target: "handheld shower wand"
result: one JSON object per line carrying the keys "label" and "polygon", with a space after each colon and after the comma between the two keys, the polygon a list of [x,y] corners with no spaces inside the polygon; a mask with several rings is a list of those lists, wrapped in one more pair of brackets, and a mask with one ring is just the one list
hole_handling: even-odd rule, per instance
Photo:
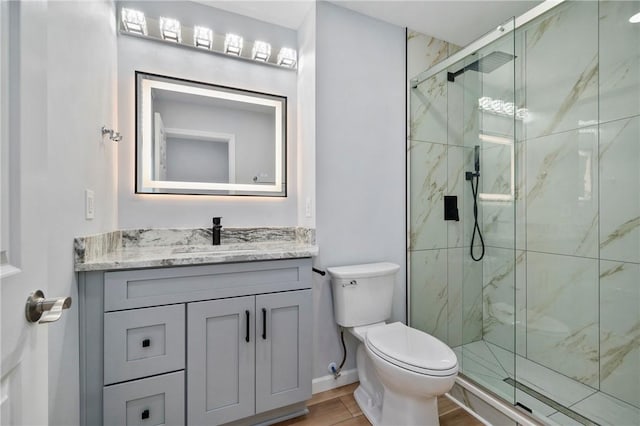
{"label": "handheld shower wand", "polygon": [[[480,170],[480,146],[476,145],[474,148],[474,166],[475,172],[471,172],[467,171],[465,174],[465,179],[470,182],[472,191],[474,204],[473,206],[474,220],[474,224],[470,248],[470,252],[471,258],[475,261],[479,261],[484,257],[485,251],[485,246],[478,220],[478,193]],[[481,251],[480,256],[476,258],[474,254],[474,245],[476,234],[477,232],[481,245]],[[475,180],[475,186],[474,183],[474,178]]]}

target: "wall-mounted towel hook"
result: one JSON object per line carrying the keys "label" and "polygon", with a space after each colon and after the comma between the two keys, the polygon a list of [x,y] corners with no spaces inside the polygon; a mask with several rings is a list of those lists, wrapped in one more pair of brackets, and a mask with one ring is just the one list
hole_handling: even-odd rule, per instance
{"label": "wall-mounted towel hook", "polygon": [[108,134],[109,135],[109,139],[115,142],[118,142],[122,140],[122,137],[120,133],[112,129],[107,128],[106,126],[102,126],[101,131],[103,136]]}

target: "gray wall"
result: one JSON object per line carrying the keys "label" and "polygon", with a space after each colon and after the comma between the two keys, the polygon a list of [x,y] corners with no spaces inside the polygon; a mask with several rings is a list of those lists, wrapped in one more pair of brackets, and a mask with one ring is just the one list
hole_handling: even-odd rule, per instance
{"label": "gray wall", "polygon": [[[316,113],[317,238],[321,253],[314,263],[321,268],[332,266],[385,261],[401,264],[393,300],[393,319],[405,321],[405,53],[405,29],[364,16],[327,2],[318,2],[317,6]],[[314,295],[317,312],[315,320],[315,377],[326,375],[328,362],[341,360],[341,350],[334,320],[329,279],[315,274]],[[352,368],[356,364],[352,345],[349,360],[344,368]]]}
{"label": "gray wall", "polygon": [[[41,215],[48,225],[49,237],[47,241],[49,285],[47,296],[73,296],[73,305],[58,322],[48,325],[49,349],[49,425],[79,425],[78,312],[76,275],[73,270],[73,240],[75,236],[111,231],[117,227],[116,212],[116,144],[101,136],[100,129],[102,125],[115,126],[117,98],[116,87],[116,45],[114,7],[112,1],[74,2],[49,2],[47,22],[48,58],[43,58],[47,67],[47,91],[46,98],[48,115],[47,122],[33,124],[46,126],[48,150],[48,184],[42,191],[47,200],[49,209]],[[84,188],[94,189],[95,195],[95,220],[86,221],[84,217]]]}
{"label": "gray wall", "polygon": [[[298,221],[297,182],[297,150],[296,131],[297,78],[296,73],[286,69],[261,65],[228,57],[120,35],[118,41],[119,127],[125,139],[119,144],[118,161],[118,215],[120,228],[210,226],[211,216],[223,216],[223,226],[296,226]],[[150,194],[146,195],[134,194],[135,128],[134,121],[134,74],[136,70],[280,95],[288,97],[287,168],[287,198],[198,196]],[[149,16],[173,16],[186,26],[207,22],[217,33],[237,32],[249,40],[262,39],[275,45],[288,45],[297,48],[297,35],[295,31],[195,3],[179,2],[119,2],[117,6],[134,7],[143,11]]]}

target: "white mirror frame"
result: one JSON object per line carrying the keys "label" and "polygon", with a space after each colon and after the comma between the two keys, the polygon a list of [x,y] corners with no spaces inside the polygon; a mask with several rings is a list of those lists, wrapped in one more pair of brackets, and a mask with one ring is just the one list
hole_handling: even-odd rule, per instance
{"label": "white mirror frame", "polygon": [[[137,142],[136,153],[142,157],[136,160],[136,193],[192,194],[217,195],[243,195],[286,196],[284,173],[285,166],[283,152],[286,148],[285,136],[286,130],[286,98],[278,95],[279,100],[270,98],[276,95],[261,94],[251,95],[252,92],[218,86],[222,90],[217,90],[215,85],[166,77],[136,71],[136,81],[141,83],[140,99],[136,100],[142,104],[135,107],[141,117],[137,117],[136,124],[142,128],[137,130]],[[252,184],[197,182],[158,180],[153,179],[153,166],[159,160],[152,157],[155,131],[153,123],[152,89],[157,89],[246,103],[275,108],[275,178],[273,183],[256,185]],[[227,142],[229,146],[230,171],[235,169],[235,136],[230,134],[219,134],[213,139],[203,134],[197,135],[193,137],[219,142]],[[138,80],[138,74],[186,82],[181,84],[144,78]],[[190,130],[165,128],[166,133],[180,133],[184,136],[185,132],[202,133]],[[212,88],[199,87],[204,85],[211,86]]]}

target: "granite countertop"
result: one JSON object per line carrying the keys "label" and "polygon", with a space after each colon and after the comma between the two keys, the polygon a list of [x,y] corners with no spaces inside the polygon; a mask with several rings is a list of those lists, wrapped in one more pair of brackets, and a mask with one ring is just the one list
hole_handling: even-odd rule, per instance
{"label": "granite countertop", "polygon": [[261,228],[223,228],[221,235],[221,245],[215,247],[211,243],[211,229],[204,228],[182,229],[143,229],[116,231],[108,233],[78,238],[74,239],[75,271],[98,271],[223,263],[312,257],[318,254],[318,248],[315,244],[315,231],[309,228],[289,227],[263,227]]}

